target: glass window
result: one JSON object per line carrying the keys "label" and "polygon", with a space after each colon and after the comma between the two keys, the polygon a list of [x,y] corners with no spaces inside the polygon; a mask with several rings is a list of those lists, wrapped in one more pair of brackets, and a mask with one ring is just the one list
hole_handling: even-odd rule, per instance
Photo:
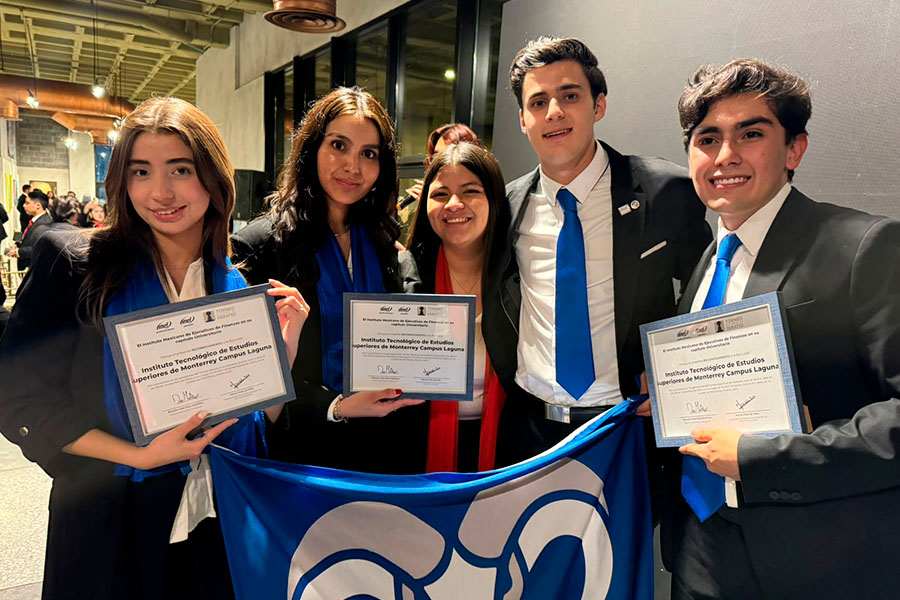
{"label": "glass window", "polygon": [[498,68],[499,64],[499,54],[502,8],[502,1],[494,0],[488,4],[487,10],[489,14],[487,19],[490,33],[490,61],[489,80],[487,88],[487,96],[485,104],[484,132],[477,132],[488,149],[492,148],[492,140]]}
{"label": "glass window", "polygon": [[388,36],[388,23],[386,22],[359,36],[356,41],[356,62],[355,81],[356,85],[366,90],[379,101],[382,105],[387,106],[387,102]]}
{"label": "glass window", "polygon": [[457,13],[456,2],[449,0],[436,0],[415,7],[409,11],[406,24],[405,70],[403,112],[400,121],[400,156],[425,156],[428,134],[438,126],[450,122],[454,103],[456,28]]}
{"label": "glass window", "polygon": [[320,98],[326,94],[331,90],[332,72],[330,45],[325,50],[315,55],[315,74],[314,95],[316,99]]}

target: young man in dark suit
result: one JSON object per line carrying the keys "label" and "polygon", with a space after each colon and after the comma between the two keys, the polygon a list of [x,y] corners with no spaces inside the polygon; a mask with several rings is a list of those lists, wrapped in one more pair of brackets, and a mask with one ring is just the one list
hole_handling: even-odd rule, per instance
{"label": "young man in dark suit", "polygon": [[674,278],[685,282],[711,236],[702,208],[683,169],[662,159],[621,155],[608,145],[594,139],[593,127],[606,113],[607,84],[593,53],[578,39],[541,38],[531,42],[517,54],[510,69],[510,86],[518,101],[521,128],[538,156],[540,166],[507,186],[509,209],[496,230],[507,232],[496,241],[488,266],[491,285],[484,295],[484,335],[491,362],[508,393],[498,437],[498,464],[507,464],[533,456],[555,444],[581,424],[638,391],[643,367],[638,325],[675,314]]}
{"label": "young man in dark suit", "polygon": [[25,209],[24,206],[29,194],[31,190],[31,186],[25,183],[22,187],[22,193],[18,198],[17,203],[17,207],[20,217],[20,224],[21,230],[23,232],[31,218],[31,217]]}
{"label": "young man in dark suit", "polygon": [[18,245],[11,248],[7,255],[17,259],[18,270],[24,270],[30,267],[32,254],[36,241],[41,235],[44,229],[48,228],[53,221],[48,211],[49,205],[48,197],[40,190],[35,190],[29,193],[24,208],[30,218],[23,230],[22,240]]}
{"label": "young man in dark suit", "polygon": [[[692,431],[695,442],[672,454],[665,470],[668,503],[662,517],[663,562],[673,571],[672,598],[896,598],[900,580],[896,559],[900,552],[900,298],[900,222],[811,200],[790,185],[791,177],[808,147],[806,124],[812,110],[808,85],[788,69],[742,58],[721,67],[702,67],[694,74],[678,105],[693,183],[703,203],[719,215],[717,243],[710,246],[694,273],[680,303],[682,313],[700,309],[715,277],[725,282],[724,303],[773,291],[783,292],[802,400],[808,408],[813,432],[768,438],[724,429]],[[722,480],[709,472],[739,481],[738,508],[723,507]],[[713,274],[723,246],[734,251],[724,278]],[[691,492],[704,477],[711,485],[699,506]],[[690,506],[681,496],[682,489],[691,500]]]}

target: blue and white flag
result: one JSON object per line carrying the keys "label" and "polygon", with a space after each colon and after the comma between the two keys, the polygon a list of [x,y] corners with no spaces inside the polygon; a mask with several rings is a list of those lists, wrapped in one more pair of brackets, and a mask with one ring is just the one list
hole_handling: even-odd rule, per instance
{"label": "blue and white flag", "polygon": [[373,475],[283,463],[240,456],[216,447],[211,454],[216,496],[237,599],[337,600],[372,597],[380,600],[573,599],[653,599],[652,539],[642,424],[628,401],[592,421],[548,452],[518,465],[485,473],[400,476]]}

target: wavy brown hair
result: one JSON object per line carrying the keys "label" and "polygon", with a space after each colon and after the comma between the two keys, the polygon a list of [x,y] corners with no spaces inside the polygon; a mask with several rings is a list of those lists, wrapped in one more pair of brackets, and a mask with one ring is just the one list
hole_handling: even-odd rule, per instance
{"label": "wavy brown hair", "polygon": [[105,183],[108,198],[106,227],[94,230],[91,235],[85,279],[80,288],[80,298],[85,317],[102,330],[102,319],[109,300],[124,287],[135,265],[149,259],[160,273],[163,268],[160,252],[151,229],[136,212],[127,193],[128,166],[133,146],[138,136],[144,133],[177,135],[191,150],[198,178],[211,198],[204,217],[201,247],[205,257],[223,264],[230,253],[229,224],[235,201],[234,170],[217,127],[202,111],[184,100],[170,97],[157,97],[143,102],[123,120],[119,138],[111,155]]}
{"label": "wavy brown hair", "polygon": [[[438,249],[442,242],[433,229],[428,218],[427,203],[430,187],[441,170],[448,166],[463,166],[480,180],[488,202],[489,212],[483,242],[484,261],[487,261],[492,249],[496,226],[500,213],[502,204],[506,199],[505,185],[501,169],[495,157],[487,150],[481,146],[470,142],[463,142],[449,146],[444,150],[434,155],[425,175],[414,221],[409,236],[409,249],[415,259],[425,290],[433,290]],[[487,269],[482,268],[482,290],[487,289]]]}
{"label": "wavy brown hair", "polygon": [[317,154],[324,138],[327,125],[336,118],[346,115],[362,115],[374,124],[379,135],[379,175],[371,190],[360,200],[349,207],[348,222],[365,225],[380,259],[392,247],[400,232],[396,219],[397,182],[396,139],[393,124],[385,109],[368,93],[358,88],[340,87],[322,97],[312,105],[294,134],[291,153],[278,178],[277,190],[270,198],[271,206],[269,215],[274,227],[275,240],[280,244],[302,230],[302,236],[316,248],[332,234],[327,221],[327,203],[317,173]]}

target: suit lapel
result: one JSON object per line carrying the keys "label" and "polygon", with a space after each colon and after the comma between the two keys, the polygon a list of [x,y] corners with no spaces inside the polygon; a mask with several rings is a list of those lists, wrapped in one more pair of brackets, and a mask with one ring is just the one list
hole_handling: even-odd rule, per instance
{"label": "suit lapel", "polygon": [[[634,310],[640,262],[640,250],[645,218],[645,198],[639,182],[633,180],[631,167],[628,159],[604,143],[600,141],[610,160],[613,233],[614,305],[617,348],[620,351],[627,337]],[[623,206],[629,206],[628,211],[624,214],[618,209]],[[634,202],[638,203],[637,208],[633,208]]]}
{"label": "suit lapel", "polygon": [[744,291],[743,297],[748,298],[780,289],[785,278],[802,253],[806,235],[810,231],[809,224],[810,219],[809,214],[812,201],[797,190],[792,190],[773,222],[763,242]]}
{"label": "suit lapel", "polygon": [[679,302],[677,310],[677,314],[685,314],[691,312],[691,307],[699,286],[708,267],[713,254],[716,250],[717,245],[715,239],[707,248],[698,262]]}

